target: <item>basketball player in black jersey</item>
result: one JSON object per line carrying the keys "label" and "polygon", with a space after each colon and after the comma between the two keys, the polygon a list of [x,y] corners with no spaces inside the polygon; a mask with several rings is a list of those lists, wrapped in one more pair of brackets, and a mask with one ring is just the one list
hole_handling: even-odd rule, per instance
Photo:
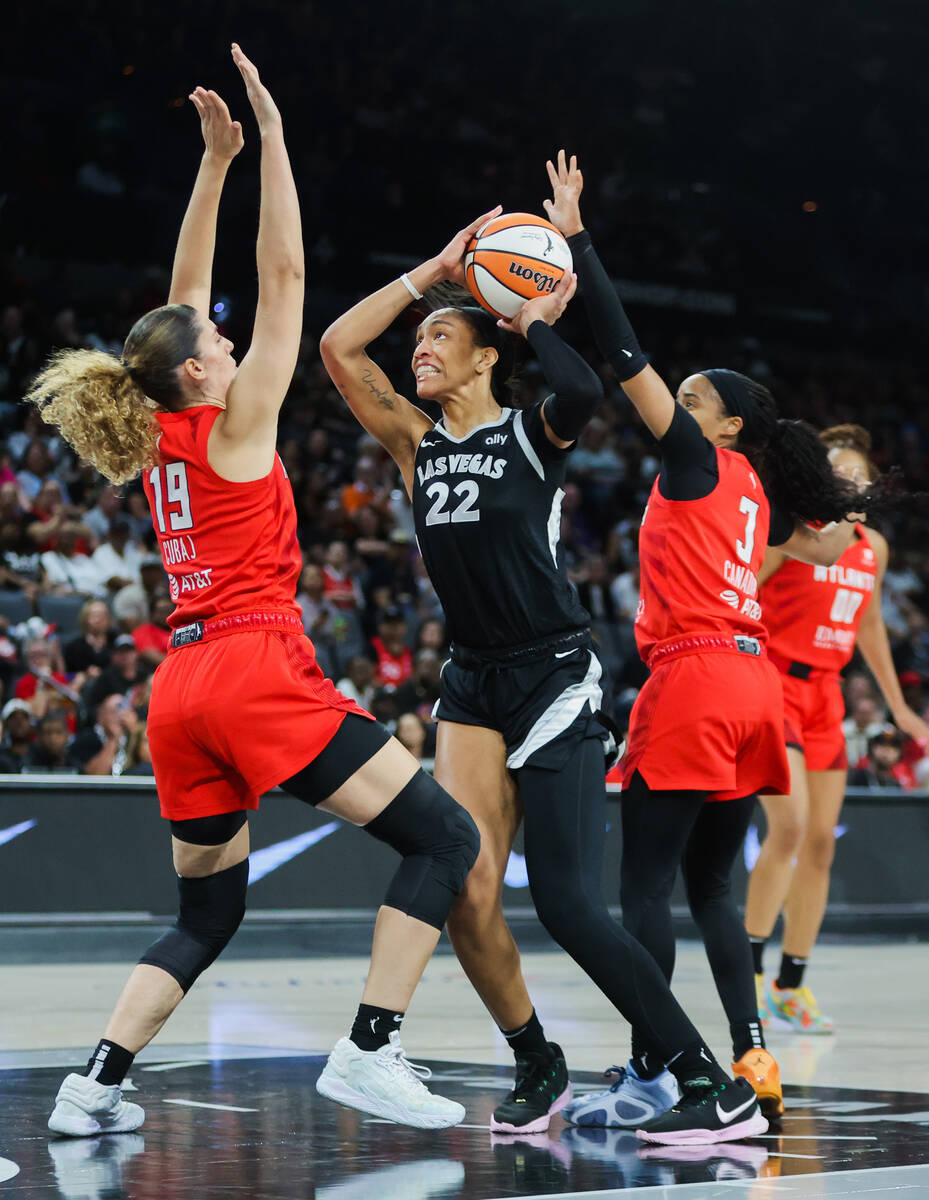
{"label": "basketball player in black jersey", "polygon": [[[451,658],[442,673],[435,775],[473,816],[482,834],[482,852],[448,921],[449,934],[462,965],[516,1054],[516,1087],[495,1111],[490,1127],[497,1132],[541,1131],[572,1095],[561,1050],[546,1040],[522,979],[517,949],[503,917],[501,899],[505,866],[521,816],[525,821],[525,848],[531,894],[541,921],[630,1022],[645,1023],[662,1045],[685,1094],[704,1099],[711,1092],[736,1119],[730,1124],[696,1120],[692,1140],[730,1140],[766,1129],[749,1086],[728,1080],[671,994],[655,961],[611,918],[600,900],[601,853],[605,820],[604,730],[598,719],[600,667],[589,635],[589,619],[566,576],[559,529],[568,453],[603,395],[597,376],[552,328],[574,293],[577,280],[568,274],[550,295],[528,301],[511,321],[499,323],[478,307],[443,307],[429,313],[418,328],[412,362],[418,397],[442,406],[438,424],[399,394],[365,350],[413,300],[446,279],[463,284],[462,261],[468,239],[497,209],[462,230],[441,253],[359,303],[325,331],[320,350],[334,383],[367,431],[381,442],[397,462],[413,504],[419,547],[443,606],[452,640]],[[507,357],[515,334],[529,340],[553,393],[546,400],[519,411],[506,405]]]}

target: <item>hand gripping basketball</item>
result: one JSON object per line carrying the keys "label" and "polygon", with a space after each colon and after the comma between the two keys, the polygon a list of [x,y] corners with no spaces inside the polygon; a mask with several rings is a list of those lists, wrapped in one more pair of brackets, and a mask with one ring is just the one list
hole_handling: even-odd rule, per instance
{"label": "hand gripping basketball", "polygon": [[479,217],[468,226],[457,233],[445,248],[438,256],[437,260],[442,271],[442,278],[453,281],[465,287],[465,282],[463,260],[468,244],[481,226],[502,212],[502,206],[497,205],[493,209]]}
{"label": "hand gripping basketball", "polygon": [[514,316],[508,319],[499,319],[497,323],[501,328],[525,337],[529,327],[535,320],[541,320],[552,326],[560,317],[575,293],[577,286],[577,274],[566,271],[550,294],[526,301]]}

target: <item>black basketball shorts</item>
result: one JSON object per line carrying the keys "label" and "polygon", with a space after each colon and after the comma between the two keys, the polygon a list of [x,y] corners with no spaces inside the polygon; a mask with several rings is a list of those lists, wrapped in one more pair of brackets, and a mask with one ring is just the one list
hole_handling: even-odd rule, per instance
{"label": "black basketball shorts", "polygon": [[597,716],[601,705],[601,666],[587,630],[491,656],[453,646],[452,655],[442,669],[440,696],[432,714],[440,720],[495,729],[503,735],[507,753],[507,765],[512,771],[528,764],[557,771],[564,766],[579,741],[591,736],[604,739],[607,735]]}

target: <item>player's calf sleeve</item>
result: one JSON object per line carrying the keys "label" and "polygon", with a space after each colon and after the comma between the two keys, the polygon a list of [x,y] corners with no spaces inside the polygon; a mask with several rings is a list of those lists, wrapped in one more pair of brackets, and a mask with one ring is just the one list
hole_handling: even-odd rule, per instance
{"label": "player's calf sleeve", "polygon": [[235,933],[245,912],[245,899],[248,880],[248,859],[223,871],[199,878],[178,877],[179,911],[174,927],[155,942],[140,959],[140,963],[157,966],[172,976],[186,993],[198,977],[216,959]]}
{"label": "player's calf sleeve", "polygon": [[462,889],[479,851],[480,837],[473,819],[435,780],[420,770],[376,818],[364,827],[376,838],[390,845],[404,857],[387,890],[384,903],[439,929],[444,926],[452,902]]}

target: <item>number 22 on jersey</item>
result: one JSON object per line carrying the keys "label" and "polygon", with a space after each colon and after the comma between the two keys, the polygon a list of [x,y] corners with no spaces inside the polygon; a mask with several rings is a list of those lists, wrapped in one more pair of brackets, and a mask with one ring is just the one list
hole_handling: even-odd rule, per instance
{"label": "number 22 on jersey", "polygon": [[150,470],[149,477],[154,496],[155,516],[159,531],[163,534],[169,533],[169,529],[166,525],[166,516],[172,533],[191,529],[193,525],[187,476],[186,464],[182,461],[165,464],[163,469],[164,483],[163,487],[161,465]]}

